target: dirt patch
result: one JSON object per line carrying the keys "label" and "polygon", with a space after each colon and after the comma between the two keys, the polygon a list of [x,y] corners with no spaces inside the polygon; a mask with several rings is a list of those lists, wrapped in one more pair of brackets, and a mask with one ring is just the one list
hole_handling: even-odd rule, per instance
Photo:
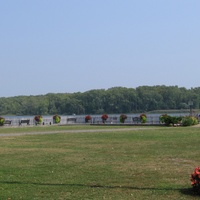
{"label": "dirt patch", "polygon": [[194,125],[193,127],[200,127],[200,124],[196,124],[198,125]]}

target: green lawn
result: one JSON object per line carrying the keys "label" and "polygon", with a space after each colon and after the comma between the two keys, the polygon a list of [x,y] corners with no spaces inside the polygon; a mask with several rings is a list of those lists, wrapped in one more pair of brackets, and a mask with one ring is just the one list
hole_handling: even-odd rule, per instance
{"label": "green lawn", "polygon": [[41,125],[35,126],[21,126],[17,127],[7,126],[0,126],[0,134],[5,133],[16,133],[33,132],[42,132],[55,131],[72,130],[86,130],[101,129],[105,129],[122,128],[131,128],[131,126],[113,126],[101,125],[99,126],[87,124],[85,125],[58,125],[46,126]]}
{"label": "green lawn", "polygon": [[[167,199],[199,199],[199,196],[191,190],[190,181],[190,175],[196,166],[200,165],[199,148],[199,144],[200,128],[190,127],[169,127],[127,130],[125,126],[123,131],[102,132],[66,133],[39,135],[28,135],[20,136],[0,137],[0,200],[18,200],[22,199],[27,200],[82,200],[115,199],[113,200],[146,199],[158,200]],[[36,131],[31,128],[4,128],[0,129],[0,134],[5,132]],[[47,131],[64,129],[69,130],[69,128],[56,126],[48,128],[37,127],[38,131],[44,130]],[[84,129],[98,129],[98,127],[84,127]],[[81,126],[73,126],[73,129],[80,129]]]}

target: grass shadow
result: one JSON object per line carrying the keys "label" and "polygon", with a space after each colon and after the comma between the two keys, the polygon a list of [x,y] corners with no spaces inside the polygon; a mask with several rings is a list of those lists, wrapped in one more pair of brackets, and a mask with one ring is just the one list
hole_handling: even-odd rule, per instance
{"label": "grass shadow", "polygon": [[194,196],[192,197],[197,196],[199,199],[200,195],[200,191],[196,190],[192,188],[184,188],[186,189],[181,189],[180,192],[185,195],[190,196]]}
{"label": "grass shadow", "polygon": [[[0,184],[22,184],[27,185],[27,184],[31,185],[48,186],[56,186],[61,187],[59,186],[68,187],[81,187],[98,188],[102,188],[115,189],[117,188],[122,189],[139,190],[158,190],[162,191],[163,190],[168,191],[166,190],[176,191],[180,191],[180,189],[176,188],[164,188],[148,187],[144,187],[126,186],[114,186],[108,185],[90,184],[76,184],[58,183],[48,183],[30,182],[12,181],[0,181]],[[181,192],[187,194],[189,194],[189,190],[187,193],[187,189],[182,189]]]}
{"label": "grass shadow", "polygon": [[191,196],[195,197],[195,196],[199,198],[200,194],[200,191],[196,190],[195,190],[192,188],[182,188],[184,189],[176,188],[165,188],[147,187],[143,187],[125,186],[114,186],[108,185],[90,184],[69,184],[65,183],[61,184],[57,183],[48,183],[30,182],[29,182],[11,181],[0,181],[0,184],[18,184],[25,185],[29,184],[30,185],[47,186],[56,186],[61,187],[59,186],[66,187],[82,187],[95,188],[120,189],[140,190],[147,190],[164,191],[178,191],[184,195]]}

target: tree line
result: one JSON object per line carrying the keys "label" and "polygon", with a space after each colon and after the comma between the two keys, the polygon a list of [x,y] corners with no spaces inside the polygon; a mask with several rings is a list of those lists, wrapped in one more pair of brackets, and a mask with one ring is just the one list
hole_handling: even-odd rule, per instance
{"label": "tree line", "polygon": [[0,98],[0,115],[34,115],[38,114],[43,115],[50,115],[57,114],[64,115],[79,114],[77,115],[86,114],[96,114],[111,113],[115,114],[124,113],[136,113],[147,112],[157,110],[180,109],[189,109],[190,107],[189,102],[192,102],[192,109],[199,109],[200,101],[200,87],[188,89],[183,87],[159,85],[157,86],[140,86],[136,88],[116,87],[110,88],[106,90],[104,89],[96,89],[84,92],[70,93],[49,93],[45,95],[27,96],[4,97]]}

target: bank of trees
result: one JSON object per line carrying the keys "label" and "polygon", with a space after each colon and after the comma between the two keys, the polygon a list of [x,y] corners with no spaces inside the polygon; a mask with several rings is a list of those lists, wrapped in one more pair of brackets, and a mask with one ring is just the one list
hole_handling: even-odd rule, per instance
{"label": "bank of trees", "polygon": [[127,113],[146,112],[155,110],[178,109],[189,109],[189,101],[193,102],[192,108],[198,109],[200,104],[200,87],[196,88],[187,89],[183,87],[173,86],[166,86],[163,85],[159,86],[142,86],[135,88],[116,87],[105,90],[106,89],[100,89],[92,90],[81,93],[57,93],[59,94],[50,93],[45,95],[31,96],[20,96],[5,98],[0,98],[0,115],[33,115],[37,114],[46,115],[61,114],[59,115],[65,114],[69,115],[74,114],[88,114],[117,113]]}

